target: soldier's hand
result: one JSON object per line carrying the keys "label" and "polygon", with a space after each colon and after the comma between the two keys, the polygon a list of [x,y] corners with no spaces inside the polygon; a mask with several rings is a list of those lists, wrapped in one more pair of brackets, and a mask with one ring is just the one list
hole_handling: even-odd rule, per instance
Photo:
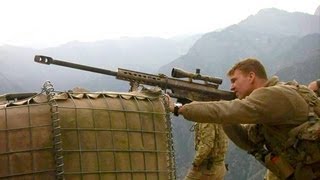
{"label": "soldier's hand", "polygon": [[165,94],[165,98],[164,98],[166,102],[165,103],[169,106],[169,110],[170,112],[174,112],[174,103],[171,98],[168,94]]}

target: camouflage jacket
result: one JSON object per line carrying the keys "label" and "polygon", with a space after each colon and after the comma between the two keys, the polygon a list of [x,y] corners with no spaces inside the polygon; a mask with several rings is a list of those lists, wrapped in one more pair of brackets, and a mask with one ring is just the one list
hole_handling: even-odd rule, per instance
{"label": "camouflage jacket", "polygon": [[219,162],[224,161],[225,156],[227,149],[228,144],[228,140],[223,130],[221,125],[210,123],[195,123],[194,125],[195,141],[195,147],[196,153],[194,159],[193,164],[198,166],[204,162],[206,160],[210,159],[213,163],[215,162]]}

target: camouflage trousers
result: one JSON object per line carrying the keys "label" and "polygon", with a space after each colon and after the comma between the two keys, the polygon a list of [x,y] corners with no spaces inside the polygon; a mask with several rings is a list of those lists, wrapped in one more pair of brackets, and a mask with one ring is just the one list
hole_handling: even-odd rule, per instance
{"label": "camouflage trousers", "polygon": [[210,170],[207,169],[206,165],[201,166],[199,170],[195,170],[194,168],[190,168],[184,180],[223,180],[226,173],[227,172],[224,161],[220,161],[222,162],[215,162]]}

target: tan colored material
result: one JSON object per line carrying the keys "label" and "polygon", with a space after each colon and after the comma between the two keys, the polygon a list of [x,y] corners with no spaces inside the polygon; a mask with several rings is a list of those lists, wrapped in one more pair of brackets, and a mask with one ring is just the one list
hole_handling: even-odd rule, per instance
{"label": "tan colored material", "polygon": [[[172,161],[171,152],[168,145],[168,130],[166,126],[166,122],[164,106],[158,95],[153,97],[138,93],[105,93],[80,93],[76,94],[62,93],[54,97],[58,105],[58,111],[60,120],[64,166],[64,178],[69,179],[115,179],[119,180],[136,179],[168,179],[172,177],[173,170],[168,162]],[[55,166],[52,131],[52,124],[50,108],[44,95],[39,96],[23,101],[4,104],[0,110],[0,178],[13,179],[55,179]]]}
{"label": "tan colored material", "polygon": [[264,177],[264,180],[280,180],[280,178],[279,178],[275,175],[269,170],[268,169]]}
{"label": "tan colored material", "polygon": [[199,165],[203,163],[205,161],[209,159],[213,165],[214,163],[224,161],[227,150],[228,144],[228,140],[223,130],[221,125],[217,124],[209,123],[195,123],[194,129],[195,137],[195,147],[196,153],[193,162],[195,165]]}
{"label": "tan colored material", "polygon": [[215,163],[209,171],[205,165],[201,166],[199,170],[193,168],[189,169],[189,170],[185,178],[185,180],[223,180],[226,173],[227,171],[224,162],[220,161],[222,162]]}
{"label": "tan colored material", "polygon": [[198,179],[204,180],[207,179],[211,179],[220,180],[224,179],[226,171],[224,159],[227,151],[228,140],[220,124],[206,123],[195,123],[194,125],[195,143],[195,147],[196,153],[192,164],[200,168],[198,170],[194,168],[190,168],[186,176],[185,180]]}

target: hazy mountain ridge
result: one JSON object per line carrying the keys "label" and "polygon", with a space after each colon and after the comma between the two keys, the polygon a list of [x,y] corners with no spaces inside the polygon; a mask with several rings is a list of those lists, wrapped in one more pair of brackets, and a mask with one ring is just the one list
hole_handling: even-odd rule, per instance
{"label": "hazy mountain ridge", "polygon": [[[209,74],[226,79],[225,73],[236,60],[248,57],[258,57],[268,68],[269,66],[268,73],[273,74],[279,70],[279,64],[283,63],[278,58],[290,50],[294,44],[296,44],[302,36],[297,35],[293,36],[291,32],[286,35],[287,31],[285,28],[279,28],[283,30],[280,32],[259,31],[260,23],[256,26],[253,25],[255,21],[261,22],[265,21],[270,22],[263,25],[266,26],[288,26],[288,24],[282,24],[282,21],[273,21],[275,15],[279,14],[286,19],[292,18],[288,20],[291,24],[295,24],[296,17],[305,17],[309,18],[309,21],[313,21],[315,17],[320,17],[301,13],[289,13],[284,11],[273,9],[267,9],[265,10],[261,10],[257,15],[250,17],[236,25],[230,26],[219,32],[212,32],[205,34],[192,46],[187,54],[160,68],[160,72],[169,73],[172,67],[178,67],[193,71],[197,68],[201,68],[204,74]],[[314,23],[318,26],[311,25],[307,22],[305,23],[301,22],[300,26],[306,26],[307,29],[311,29],[310,32],[316,32],[320,34],[319,21]],[[250,24],[250,28],[246,28],[245,24]],[[263,17],[261,21],[257,18],[261,16]],[[270,17],[271,20],[266,20],[265,17]],[[317,44],[314,42],[313,46]],[[223,87],[227,87],[224,84]]]}
{"label": "hazy mountain ridge", "polygon": [[[1,89],[1,93],[28,91],[39,91],[44,81],[51,80],[54,85],[57,89],[70,89],[76,86],[85,86],[90,89],[98,91],[102,89],[118,90],[129,89],[128,85],[113,78],[102,75],[70,69],[53,65],[43,65],[33,62],[34,55],[38,54],[43,55],[51,56],[55,59],[73,62],[116,71],[118,67],[151,73],[156,72],[160,66],[180,56],[187,47],[200,36],[198,35],[172,40],[152,37],[136,38],[124,38],[117,40],[105,40],[91,43],[73,41],[57,47],[37,50],[35,49],[11,46],[0,46],[0,71],[3,75],[3,83],[7,79],[12,82],[7,82]],[[182,41],[190,41],[182,46]],[[13,87],[19,87],[20,83],[22,88],[18,89]]]}
{"label": "hazy mountain ridge", "polygon": [[65,59],[76,60],[80,63],[84,62],[88,63],[89,61],[93,65],[97,65],[107,67],[112,67],[125,66],[130,67],[141,68],[144,66],[148,68],[154,68],[153,65],[159,66],[159,62],[170,62],[174,58],[180,55],[178,52],[176,44],[172,41],[160,38],[147,37],[145,38],[125,38],[117,40],[107,40],[95,42],[88,43],[78,42],[71,42],[61,46],[54,48],[46,49],[43,53],[58,57]]}
{"label": "hazy mountain ridge", "polygon": [[319,5],[316,10],[314,14],[314,15],[319,16],[320,16],[320,5]]}
{"label": "hazy mountain ridge", "polygon": [[[247,57],[257,57],[268,65],[277,62],[277,57],[289,50],[291,46],[297,42],[299,38],[294,36],[281,36],[251,31],[245,29],[237,25],[233,25],[220,32],[214,32],[203,35],[201,39],[198,40],[186,55],[182,56],[168,64],[160,68],[160,72],[166,73],[170,72],[172,67],[179,67],[194,72],[196,68],[200,68],[203,74],[209,74],[212,76],[220,77],[226,80],[226,72],[235,61]],[[275,67],[271,66],[270,73],[274,73],[276,71]],[[224,83],[222,87],[227,88]]]}
{"label": "hazy mountain ridge", "polygon": [[249,30],[268,33],[272,34],[276,34],[290,36],[303,36],[314,33],[319,33],[320,29],[319,17],[317,16],[299,12],[289,13],[285,11],[273,8],[263,9],[259,11],[256,15],[250,16],[246,19],[237,24],[244,27]]}
{"label": "hazy mountain ridge", "polygon": [[295,64],[307,61],[312,57],[320,57],[318,52],[320,51],[320,33],[316,33],[318,34],[310,34],[305,36],[301,38],[295,43],[286,51],[282,54],[277,57],[278,60],[277,65],[277,70],[283,69],[283,68],[294,65]]}
{"label": "hazy mountain ridge", "polygon": [[280,79],[284,81],[288,81],[295,80],[299,82],[299,83],[306,84],[310,83],[312,80],[319,79],[320,77],[320,70],[319,72],[320,64],[320,49],[319,49],[309,54],[311,54],[311,55],[305,58],[304,61],[296,63],[290,66],[284,68],[278,71],[275,75],[276,75],[281,78]]}

